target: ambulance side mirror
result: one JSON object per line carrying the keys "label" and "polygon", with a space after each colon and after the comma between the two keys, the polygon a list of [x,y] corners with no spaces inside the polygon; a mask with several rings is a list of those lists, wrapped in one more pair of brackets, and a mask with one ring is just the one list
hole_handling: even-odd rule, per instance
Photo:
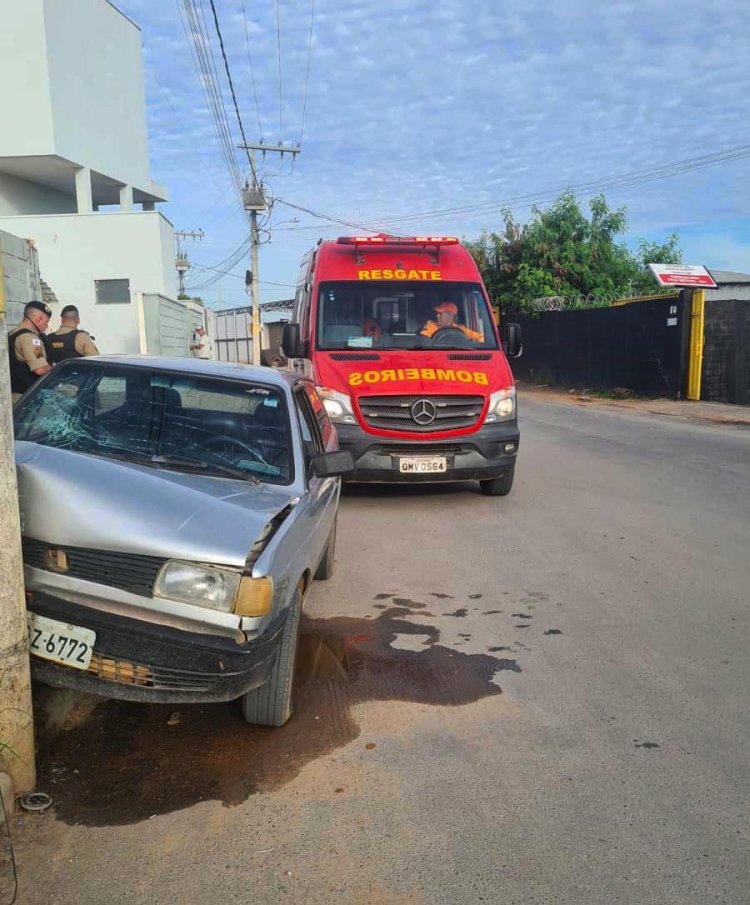
{"label": "ambulance side mirror", "polygon": [[282,335],[281,347],[284,354],[288,359],[299,358],[306,358],[308,355],[308,343],[300,341],[299,328],[299,324],[294,322],[289,322],[284,325]]}
{"label": "ambulance side mirror", "polygon": [[503,348],[507,356],[511,358],[521,357],[523,349],[521,326],[516,323],[505,323],[503,330]]}

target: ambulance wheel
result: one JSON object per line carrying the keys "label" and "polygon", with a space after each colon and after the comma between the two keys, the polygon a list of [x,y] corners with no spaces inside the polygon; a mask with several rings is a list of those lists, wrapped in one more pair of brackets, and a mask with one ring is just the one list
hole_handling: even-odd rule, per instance
{"label": "ambulance wheel", "polygon": [[242,712],[246,722],[256,725],[279,727],[284,725],[291,716],[293,708],[293,689],[296,655],[300,631],[301,613],[301,597],[298,589],[294,596],[281,633],[281,640],[269,678],[263,685],[245,694],[242,698]]}
{"label": "ambulance wheel", "polygon": [[505,496],[509,494],[513,485],[514,475],[514,466],[501,475],[492,479],[480,481],[480,490],[483,495],[492,496]]}
{"label": "ambulance wheel", "polygon": [[315,580],[327,580],[332,577],[334,570],[334,562],[336,535],[336,520],[334,520],[333,527],[322,559],[314,576]]}

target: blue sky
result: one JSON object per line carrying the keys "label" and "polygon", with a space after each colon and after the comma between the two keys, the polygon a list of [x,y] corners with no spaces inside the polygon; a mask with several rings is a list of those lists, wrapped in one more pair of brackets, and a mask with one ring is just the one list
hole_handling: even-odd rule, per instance
{"label": "blue sky", "polygon": [[[301,135],[311,7],[310,0],[280,0],[281,90],[274,0],[215,0],[248,138],[303,143],[292,173],[286,158],[280,176],[277,156],[263,167],[272,194],[335,217],[406,233],[430,231],[474,237],[483,229],[499,228],[502,204],[519,196],[547,199],[567,186],[598,181],[746,144],[750,79],[750,29],[742,0],[687,5],[676,0],[615,0],[608,2],[517,0],[316,0],[311,63],[304,131]],[[163,210],[179,229],[204,228],[206,239],[187,249],[196,265],[214,266],[240,245],[247,231],[219,150],[180,16],[182,0],[119,0],[118,4],[143,30],[152,177],[168,186],[171,200]],[[686,262],[750,272],[750,156],[669,178],[605,191],[609,203],[629,208],[629,241],[680,232]],[[353,232],[276,204],[271,242],[261,249],[262,299],[289,298],[293,281],[301,254],[319,238]],[[228,276],[200,293],[210,304],[246,304],[242,279]],[[235,142],[240,138],[226,84],[220,71]],[[529,200],[510,204],[518,220],[529,216]],[[245,21],[258,99],[257,110],[250,76]],[[188,281],[197,284],[213,272],[195,270]],[[424,214],[448,208],[460,209],[448,215]],[[233,269],[244,275],[244,262]]]}

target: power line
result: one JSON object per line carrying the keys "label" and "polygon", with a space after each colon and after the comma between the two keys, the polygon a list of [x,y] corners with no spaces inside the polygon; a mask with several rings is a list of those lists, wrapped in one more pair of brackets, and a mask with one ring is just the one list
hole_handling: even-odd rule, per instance
{"label": "power line", "polygon": [[[199,265],[193,265],[194,269],[215,272],[221,275],[225,275],[239,279],[245,279],[245,274],[240,274],[225,270],[221,270],[216,268]],[[266,286],[275,286],[287,288],[296,288],[293,284],[289,284],[281,282],[262,280],[259,284]]]}
{"label": "power line", "polygon": [[308,46],[308,54],[305,85],[303,103],[299,144],[301,145],[303,140],[308,91],[311,67],[312,43],[314,23],[315,4],[315,0],[311,0],[310,28]]}
{"label": "power line", "polygon": [[245,38],[249,64],[250,74],[254,97],[259,129],[259,136],[263,141],[263,133],[256,84],[254,74],[251,51],[249,37],[248,26],[245,7],[245,0],[242,0],[241,4],[244,27]]}
{"label": "power line", "polygon": [[[225,50],[223,38],[219,23],[214,0],[209,0],[218,39],[226,73],[234,106],[236,116],[243,144],[247,144],[247,140],[239,109],[235,90]],[[254,180],[256,180],[255,168],[250,154],[246,151]]]}
{"label": "power line", "polygon": [[556,197],[562,192],[567,190],[576,192],[591,191],[603,191],[608,189],[634,186],[658,179],[667,178],[725,162],[750,157],[750,145],[742,145],[736,147],[691,158],[682,159],[655,167],[645,168],[605,179],[594,180],[570,185],[566,187],[533,192],[514,196],[502,201],[498,200],[385,218],[380,222],[402,224],[412,222],[421,222],[429,217],[433,222],[462,214],[475,213],[489,213],[511,205],[525,202],[538,203]]}
{"label": "power line", "polygon": [[275,195],[274,201],[288,207],[308,214],[316,218],[330,221],[330,222],[346,226],[366,232],[378,232],[381,227],[362,224],[328,215],[288,201]]}
{"label": "power line", "polygon": [[184,14],[178,3],[178,10],[187,41],[193,63],[204,93],[212,123],[237,201],[242,207],[242,181],[231,136],[220,86],[217,82],[215,69],[209,56],[212,52],[209,38],[202,26],[193,0],[183,0]]}
{"label": "power line", "polygon": [[277,42],[278,64],[279,88],[279,113],[280,141],[283,145],[283,102],[282,79],[281,49],[280,26],[280,1],[276,0],[276,22]]}

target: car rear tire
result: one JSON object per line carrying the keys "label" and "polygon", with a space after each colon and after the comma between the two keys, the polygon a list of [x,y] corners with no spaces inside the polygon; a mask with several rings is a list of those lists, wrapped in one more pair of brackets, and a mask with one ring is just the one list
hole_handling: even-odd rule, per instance
{"label": "car rear tire", "polygon": [[332,577],[334,570],[334,563],[337,521],[335,519],[324,554],[314,576],[315,580],[327,580]]}
{"label": "car rear tire", "polygon": [[492,479],[480,481],[480,490],[483,495],[492,496],[505,496],[509,494],[513,485],[514,475],[514,467],[512,467],[501,475]]}
{"label": "car rear tire", "polygon": [[292,601],[282,632],[281,640],[270,676],[263,685],[245,694],[242,699],[242,712],[246,722],[256,725],[281,727],[287,722],[293,712],[293,687],[296,655],[300,631],[301,613],[301,595],[298,589]]}

